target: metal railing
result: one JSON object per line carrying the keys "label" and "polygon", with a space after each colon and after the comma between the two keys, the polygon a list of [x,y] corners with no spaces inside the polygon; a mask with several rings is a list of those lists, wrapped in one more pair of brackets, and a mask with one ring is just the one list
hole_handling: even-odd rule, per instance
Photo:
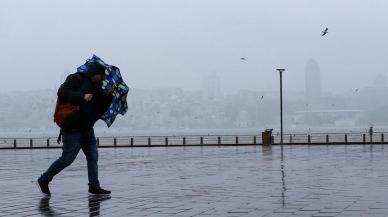
{"label": "metal railing", "polygon": [[[262,139],[261,135],[186,135],[173,136],[134,136],[100,137],[96,137],[98,147],[149,147],[172,146],[210,146],[243,145],[262,145]],[[284,144],[289,145],[298,145],[309,144],[313,145],[326,144],[385,144],[385,137],[388,133],[388,132],[376,132],[371,136],[365,133],[322,133],[300,134],[284,134]],[[62,144],[57,144],[57,137],[42,137],[28,138],[11,137],[7,138],[0,138],[0,149],[18,149],[41,148],[58,148],[62,147]],[[276,145],[280,143],[280,134],[273,134],[272,137],[273,144]]]}

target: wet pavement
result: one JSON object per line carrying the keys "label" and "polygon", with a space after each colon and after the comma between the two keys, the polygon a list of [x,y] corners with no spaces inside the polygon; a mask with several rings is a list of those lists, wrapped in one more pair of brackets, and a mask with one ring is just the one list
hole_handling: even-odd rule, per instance
{"label": "wet pavement", "polygon": [[61,149],[17,150],[0,150],[0,216],[137,216],[174,217],[192,216],[201,217],[220,216],[224,217],[247,216],[258,217],[263,216],[284,217],[330,216],[349,217],[366,216],[371,217],[388,216],[388,146],[378,145],[300,146],[284,146],[284,157],[281,161],[280,147],[264,148],[260,146],[228,147],[195,147],[109,148],[99,149],[100,181],[103,187],[112,191],[111,197],[90,197],[87,192],[87,177],[86,160],[81,151],[74,163],[57,176],[50,185],[52,194],[51,198],[43,198],[36,185],[35,180],[60,154]]}

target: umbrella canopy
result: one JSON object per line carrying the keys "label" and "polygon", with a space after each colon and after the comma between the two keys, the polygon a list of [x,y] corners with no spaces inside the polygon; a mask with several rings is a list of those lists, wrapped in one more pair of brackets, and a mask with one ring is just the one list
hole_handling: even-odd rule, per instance
{"label": "umbrella canopy", "polygon": [[102,83],[102,88],[105,94],[112,91],[113,98],[111,104],[108,109],[105,113],[101,118],[105,122],[109,128],[113,123],[115,119],[118,114],[124,115],[128,109],[127,100],[127,96],[129,89],[123,80],[120,71],[118,67],[105,63],[102,59],[95,55],[93,57],[87,60],[85,64],[77,68],[77,72],[82,73],[86,73],[88,70],[88,65],[93,62],[96,62],[100,64],[105,67],[105,78]]}

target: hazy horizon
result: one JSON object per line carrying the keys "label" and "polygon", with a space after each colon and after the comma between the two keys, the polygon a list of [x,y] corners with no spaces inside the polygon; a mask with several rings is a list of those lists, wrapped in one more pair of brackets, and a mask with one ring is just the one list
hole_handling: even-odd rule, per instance
{"label": "hazy horizon", "polygon": [[[322,92],[340,92],[355,88],[371,86],[379,74],[386,75],[388,46],[387,14],[388,2],[381,0],[364,1],[358,0],[345,0],[341,1],[329,0],[276,0],[272,1],[244,0],[237,1],[227,0],[173,0],[159,1],[155,0],[137,1],[93,1],[5,0],[0,2],[0,56],[2,64],[2,78],[0,82],[0,92],[56,88],[64,74],[71,73],[88,58],[95,54],[101,57],[108,63],[120,67],[124,78],[130,87],[146,89],[165,87],[175,87],[187,90],[201,90],[203,77],[214,73],[220,76],[222,91],[231,92],[240,89],[248,89],[256,91],[278,91],[278,75],[275,69],[282,66],[287,69],[284,75],[284,90],[304,91],[305,68],[307,61],[311,58],[317,61],[320,67]],[[326,26],[330,32],[322,38],[321,32]]]}

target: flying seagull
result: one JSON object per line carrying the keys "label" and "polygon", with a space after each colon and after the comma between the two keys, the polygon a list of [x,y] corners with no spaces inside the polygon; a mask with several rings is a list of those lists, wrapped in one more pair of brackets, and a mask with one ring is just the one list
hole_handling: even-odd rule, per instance
{"label": "flying seagull", "polygon": [[325,36],[328,32],[328,28],[325,28],[324,32],[323,30],[322,32],[322,36]]}
{"label": "flying seagull", "polygon": [[239,59],[243,60],[247,60],[243,57]]}
{"label": "flying seagull", "polygon": [[264,98],[263,94],[260,98],[260,100],[263,100],[263,96]]}

